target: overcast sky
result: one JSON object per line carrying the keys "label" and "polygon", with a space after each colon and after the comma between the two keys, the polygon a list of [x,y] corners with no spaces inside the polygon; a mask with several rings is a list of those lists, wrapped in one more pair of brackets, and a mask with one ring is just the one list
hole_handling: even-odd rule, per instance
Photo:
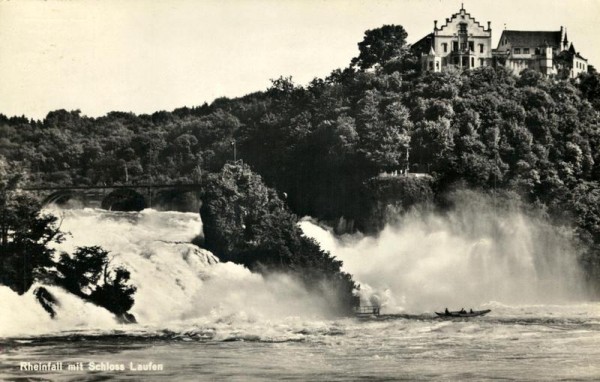
{"label": "overcast sky", "polygon": [[[41,118],[54,109],[79,109],[87,116],[98,116],[114,110],[147,113],[184,106],[196,106],[222,96],[233,97],[265,89],[271,84],[268,79],[291,75],[296,83],[304,85],[314,77],[324,77],[336,68],[345,67],[357,53],[357,43],[362,40],[364,31],[386,24],[403,24],[409,35],[409,43],[432,31],[434,18],[441,23],[461,8],[461,0],[241,0],[53,1],[0,1],[0,113]],[[558,30],[562,24],[567,27],[569,39],[590,63],[600,67],[600,0],[464,0],[464,8],[484,25],[491,20],[495,47],[505,24],[508,29],[531,30]]]}

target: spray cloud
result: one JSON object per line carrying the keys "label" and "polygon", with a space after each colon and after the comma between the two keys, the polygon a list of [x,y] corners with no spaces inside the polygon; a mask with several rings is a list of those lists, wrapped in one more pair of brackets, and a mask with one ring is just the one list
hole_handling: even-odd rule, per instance
{"label": "spray cloud", "polygon": [[352,274],[361,285],[362,304],[381,303],[387,312],[428,312],[446,307],[475,307],[494,301],[510,304],[558,303],[585,297],[583,278],[577,262],[577,254],[572,242],[570,230],[551,225],[543,218],[524,213],[515,205],[497,206],[492,198],[473,191],[459,191],[449,196],[453,206],[447,213],[434,212],[425,208],[418,208],[399,219],[397,223],[388,226],[376,237],[364,237],[360,235],[333,236],[330,231],[305,220],[300,224],[306,235],[315,238],[322,246],[344,262],[344,270]]}

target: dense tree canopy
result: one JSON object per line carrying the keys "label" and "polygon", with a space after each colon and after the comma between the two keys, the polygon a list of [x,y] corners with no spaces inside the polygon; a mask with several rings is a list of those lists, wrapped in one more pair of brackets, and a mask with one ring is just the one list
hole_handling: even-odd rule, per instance
{"label": "dense tree canopy", "polygon": [[399,25],[384,25],[382,27],[366,31],[364,37],[363,41],[359,42],[358,45],[360,54],[356,57],[352,59],[352,65],[364,70],[374,67],[376,65],[384,65],[393,59],[397,59],[409,51],[406,46],[406,39],[408,35],[404,28]]}

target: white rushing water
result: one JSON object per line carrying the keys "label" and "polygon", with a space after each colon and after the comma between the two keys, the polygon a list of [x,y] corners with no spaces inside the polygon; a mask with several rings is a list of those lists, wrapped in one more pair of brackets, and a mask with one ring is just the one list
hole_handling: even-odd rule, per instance
{"label": "white rushing water", "polygon": [[[540,220],[525,216],[516,209],[500,213],[490,208],[485,199],[476,200],[472,195],[458,197],[455,212],[442,215],[429,212],[413,212],[393,226],[388,226],[376,237],[364,237],[359,234],[336,237],[327,229],[305,219],[300,225],[306,235],[315,238],[323,248],[344,261],[344,270],[352,274],[361,287],[360,294],[364,304],[381,304],[383,313],[431,313],[447,306],[452,309],[478,307],[496,303],[508,305],[553,304],[586,300],[585,288],[568,235]],[[280,320],[288,318],[321,319],[331,317],[326,300],[310,294],[298,283],[286,276],[275,274],[265,278],[239,265],[221,262],[209,252],[189,243],[203,231],[199,214],[146,210],[139,213],[112,212],[94,209],[64,210],[48,210],[61,217],[61,229],[69,233],[65,242],[57,246],[57,250],[71,252],[78,246],[99,245],[111,252],[111,266],[122,265],[131,271],[131,281],[137,288],[132,312],[141,324],[136,329],[173,329],[196,323],[219,320],[250,321]],[[106,310],[84,302],[57,287],[48,287],[60,302],[55,320],[50,318],[33,297],[33,288],[23,296],[18,296],[5,287],[0,287],[0,300],[7,314],[0,315],[0,336],[50,333],[73,330],[105,330],[120,327]]]}
{"label": "white rushing water", "polygon": [[[20,362],[51,362],[120,364],[153,362],[165,365],[163,370],[143,375],[133,370],[92,372],[88,370],[35,373],[36,378],[56,380],[97,380],[105,377],[153,380],[357,380],[435,379],[444,380],[596,380],[600,375],[600,304],[589,301],[568,235],[539,219],[525,216],[516,209],[501,213],[487,207],[487,202],[470,199],[466,204],[458,200],[458,212],[443,214],[413,212],[375,238],[358,235],[334,236],[330,230],[306,219],[300,224],[306,235],[314,238],[344,262],[344,267],[361,285],[361,296],[366,303],[380,302],[384,314],[402,313],[363,320],[331,317],[325,300],[308,293],[301,285],[280,274],[265,278],[235,264],[219,262],[213,255],[188,243],[202,231],[199,214],[146,210],[139,213],[122,213],[92,209],[51,211],[63,217],[61,229],[71,234],[57,249],[71,252],[77,246],[101,245],[112,253],[111,265],[122,265],[131,271],[131,282],[138,287],[132,311],[140,324],[120,325],[106,310],[85,302],[57,287],[47,287],[59,302],[56,319],[51,319],[36,301],[31,290],[22,296],[0,286],[0,379],[16,379],[31,375],[19,369]],[[470,320],[439,320],[432,312],[445,308],[492,308],[490,315]]]}
{"label": "white rushing water", "polygon": [[353,275],[361,285],[361,296],[366,304],[379,303],[390,313],[410,312],[415,313],[429,312],[448,306],[455,308],[476,306],[491,302],[506,304],[542,304],[569,303],[588,300],[583,275],[577,261],[577,252],[572,245],[570,231],[552,226],[542,219],[525,215],[515,207],[500,211],[493,207],[491,200],[470,191],[454,195],[455,209],[445,214],[414,210],[393,225],[389,225],[376,237],[365,237],[358,235],[335,236],[330,229],[316,225],[309,218],[300,223],[305,234],[317,240],[321,246],[344,261],[344,269]]}
{"label": "white rushing water", "polygon": [[[318,296],[310,295],[298,282],[278,273],[267,277],[252,273],[242,266],[231,263],[222,263],[209,252],[201,249],[189,242],[202,231],[199,214],[146,210],[139,213],[113,212],[95,209],[69,210],[49,210],[62,218],[61,230],[69,233],[65,242],[56,246],[58,250],[72,252],[78,246],[99,245],[111,252],[111,265],[124,267],[131,271],[131,283],[136,286],[135,303],[131,311],[141,324],[132,326],[131,330],[152,330],[175,329],[199,322],[213,322],[219,320],[244,322],[284,317],[325,317],[330,313],[326,301]],[[47,287],[59,300],[56,319],[51,319],[35,300],[32,287],[24,296],[18,296],[7,287],[0,287],[0,303],[8,315],[0,315],[0,336],[11,336],[52,333],[75,330],[107,330],[121,327],[105,309],[86,303],[57,287]]]}

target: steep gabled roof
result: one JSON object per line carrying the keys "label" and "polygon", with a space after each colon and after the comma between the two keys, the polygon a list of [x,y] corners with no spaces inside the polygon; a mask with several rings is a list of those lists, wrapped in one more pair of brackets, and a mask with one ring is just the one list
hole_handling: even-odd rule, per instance
{"label": "steep gabled roof", "polygon": [[485,29],[468,11],[467,13],[463,6],[460,7],[462,8],[458,11],[460,12],[455,13],[449,18],[447,18],[445,24],[441,26],[438,30],[442,33],[444,29],[456,19],[460,17],[460,16],[464,16],[468,19],[480,29],[480,30],[485,31]]}
{"label": "steep gabled roof", "polygon": [[412,43],[411,50],[416,54],[420,54],[422,53],[427,54],[430,50],[432,47],[434,39],[434,35],[433,33],[429,33],[422,38],[418,41],[413,44]]}
{"label": "steep gabled roof", "polygon": [[535,48],[547,44],[556,47],[561,47],[561,31],[524,31],[504,30],[501,37],[501,41],[505,39],[514,47],[528,47]]}

